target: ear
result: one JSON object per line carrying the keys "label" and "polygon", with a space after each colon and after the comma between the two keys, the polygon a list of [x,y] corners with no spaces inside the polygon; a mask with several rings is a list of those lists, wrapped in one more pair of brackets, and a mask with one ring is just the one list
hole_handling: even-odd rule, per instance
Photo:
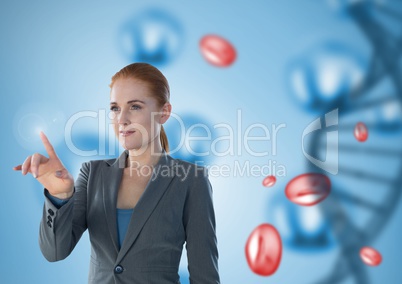
{"label": "ear", "polygon": [[168,102],[166,102],[162,108],[161,112],[162,112],[160,119],[160,124],[164,124],[169,118],[171,113],[172,107],[172,105]]}

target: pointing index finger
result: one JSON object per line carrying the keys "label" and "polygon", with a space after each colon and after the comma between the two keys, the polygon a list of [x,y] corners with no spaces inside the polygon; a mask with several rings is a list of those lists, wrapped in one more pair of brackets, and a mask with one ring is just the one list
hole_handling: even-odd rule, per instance
{"label": "pointing index finger", "polygon": [[56,152],[55,151],[53,147],[46,136],[41,130],[40,132],[40,136],[42,141],[49,156],[49,158],[57,158]]}

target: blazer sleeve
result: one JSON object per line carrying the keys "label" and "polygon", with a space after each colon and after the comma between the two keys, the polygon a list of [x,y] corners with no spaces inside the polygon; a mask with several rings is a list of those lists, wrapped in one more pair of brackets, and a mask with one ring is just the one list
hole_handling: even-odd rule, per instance
{"label": "blazer sleeve", "polygon": [[212,197],[212,187],[208,177],[207,169],[205,167],[205,173],[200,175],[196,173],[192,184],[188,190],[184,210],[184,225],[186,236],[186,245],[188,264],[189,276],[190,284],[219,284],[220,280],[218,268],[218,254],[216,233],[215,216]]}
{"label": "blazer sleeve", "polygon": [[68,201],[68,202],[59,208],[53,204],[45,193],[45,200],[43,208],[43,213],[39,228],[39,245],[42,253],[48,261],[53,262],[65,259],[72,251],[87,228],[86,216],[87,194],[87,185],[90,168],[89,162],[83,163],[78,177],[74,185],[74,194]]}

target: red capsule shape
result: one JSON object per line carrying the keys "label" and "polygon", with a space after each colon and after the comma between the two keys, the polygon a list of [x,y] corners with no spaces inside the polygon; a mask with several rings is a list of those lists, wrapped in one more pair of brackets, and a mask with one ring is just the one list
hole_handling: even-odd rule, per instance
{"label": "red capsule shape", "polygon": [[263,276],[269,276],[276,272],[279,266],[281,260],[282,254],[282,243],[281,238],[276,228],[269,224],[265,223],[256,227],[250,235],[246,243],[245,250],[246,258],[249,266],[252,271],[257,274]]}
{"label": "red capsule shape", "polygon": [[368,136],[368,130],[365,124],[361,122],[358,122],[355,127],[354,131],[354,135],[356,139],[360,142],[364,142],[367,140]]}
{"label": "red capsule shape", "polygon": [[364,247],[360,250],[360,256],[363,262],[368,265],[371,266],[378,266],[382,261],[382,255],[376,250],[370,247],[366,247],[368,246]]}
{"label": "red capsule shape", "polygon": [[236,51],[232,44],[225,39],[219,36],[215,35],[205,35],[200,41],[200,47],[201,53],[206,60],[211,64],[220,67],[226,67],[230,65],[235,61],[236,57]]}
{"label": "red capsule shape", "polygon": [[275,185],[276,181],[276,177],[272,175],[265,177],[262,183],[264,185],[262,186],[269,187],[273,187],[271,186]]}
{"label": "red capsule shape", "polygon": [[307,206],[311,206],[316,204],[320,202],[326,198],[329,194],[331,189],[331,184],[330,180],[326,175],[318,173],[307,173],[298,176],[292,179],[287,185],[285,189],[285,193],[288,199],[293,202],[300,205]]}

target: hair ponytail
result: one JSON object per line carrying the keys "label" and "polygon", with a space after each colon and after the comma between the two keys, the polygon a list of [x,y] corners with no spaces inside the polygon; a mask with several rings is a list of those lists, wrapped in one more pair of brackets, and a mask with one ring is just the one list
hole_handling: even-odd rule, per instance
{"label": "hair ponytail", "polygon": [[167,153],[169,153],[169,145],[168,141],[167,136],[163,127],[163,125],[161,125],[160,138],[161,143],[162,147],[166,152]]}

